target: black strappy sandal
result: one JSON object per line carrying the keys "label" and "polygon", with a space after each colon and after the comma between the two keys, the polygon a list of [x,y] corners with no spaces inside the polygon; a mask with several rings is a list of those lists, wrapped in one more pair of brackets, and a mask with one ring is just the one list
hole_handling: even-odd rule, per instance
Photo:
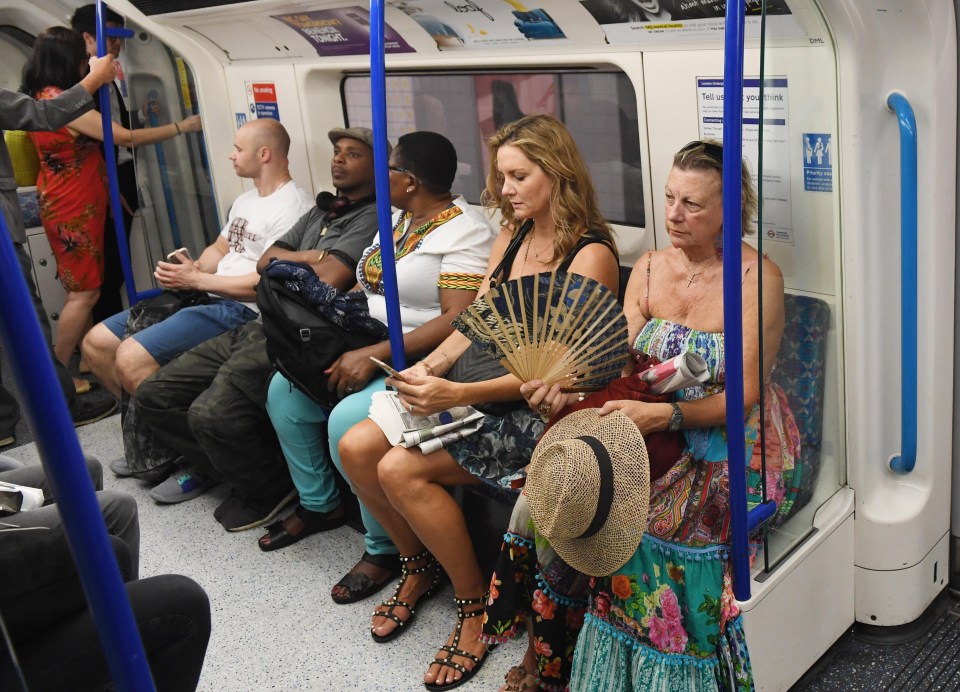
{"label": "black strappy sandal", "polygon": [[[424,551],[414,556],[409,557],[399,556],[401,578],[391,598],[377,607],[387,607],[385,611],[375,610],[370,617],[385,617],[395,622],[398,626],[386,635],[377,635],[371,626],[371,636],[377,643],[386,643],[398,637],[407,627],[415,617],[415,608],[408,603],[397,598],[400,591],[409,576],[434,571],[434,577],[430,587],[417,599],[416,606],[420,605],[423,601],[433,595],[440,582],[440,567],[436,560],[428,551]],[[409,616],[403,621],[393,611],[398,607],[403,607],[409,611]],[[408,563],[415,562],[421,560],[426,560],[426,564],[416,568],[408,568]]]}
{"label": "black strappy sandal", "polygon": [[[446,690],[458,687],[472,678],[480,669],[496,645],[487,645],[483,657],[478,657],[458,647],[461,636],[463,623],[468,618],[478,617],[484,615],[487,598],[487,594],[478,598],[468,599],[453,598],[457,608],[458,620],[451,645],[441,645],[440,650],[449,654],[444,658],[435,657],[431,665],[436,664],[454,669],[461,673],[461,679],[445,684],[423,683],[428,690]],[[474,665],[472,669],[467,669],[462,665],[452,660],[455,656],[473,661]],[[482,606],[478,609],[466,612],[463,607],[476,605]]]}

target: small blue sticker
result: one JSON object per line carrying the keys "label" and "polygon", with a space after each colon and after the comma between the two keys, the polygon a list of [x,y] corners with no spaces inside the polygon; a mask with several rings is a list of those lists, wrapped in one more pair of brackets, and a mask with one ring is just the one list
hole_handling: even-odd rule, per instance
{"label": "small blue sticker", "polygon": [[806,191],[832,192],[832,158],[831,135],[826,133],[803,133],[802,138],[803,153],[804,187]]}
{"label": "small blue sticker", "polygon": [[453,418],[452,414],[448,411],[444,411],[439,414],[439,420],[441,424],[445,425],[453,422]]}
{"label": "small blue sticker", "polygon": [[235,113],[237,130],[247,123],[247,117],[245,113],[241,112]]}

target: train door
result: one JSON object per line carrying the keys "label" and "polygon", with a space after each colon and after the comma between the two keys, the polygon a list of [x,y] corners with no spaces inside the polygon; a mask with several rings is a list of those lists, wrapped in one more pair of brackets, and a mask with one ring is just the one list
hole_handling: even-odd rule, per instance
{"label": "train door", "polygon": [[[158,260],[177,247],[186,246],[198,256],[200,250],[215,239],[220,227],[203,137],[187,136],[132,150],[138,193],[138,209],[129,228],[132,263],[138,291],[153,287],[153,270]],[[126,22],[135,35],[124,42],[120,60],[124,77],[115,82],[126,103],[134,129],[168,123],[198,111],[195,82],[190,67],[169,48],[135,23]],[[40,222],[34,178],[29,181],[21,180],[19,192],[27,230],[27,239],[42,300],[54,331],[65,297],[57,276],[56,263]],[[0,27],[0,85],[18,91],[22,69],[32,52],[34,36],[20,28],[8,25]],[[106,232],[114,232],[111,223]]]}

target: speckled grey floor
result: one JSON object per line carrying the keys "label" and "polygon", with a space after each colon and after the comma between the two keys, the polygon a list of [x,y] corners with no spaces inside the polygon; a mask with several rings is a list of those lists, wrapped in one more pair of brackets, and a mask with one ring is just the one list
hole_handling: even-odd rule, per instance
{"label": "speckled grey floor", "polygon": [[[158,505],[145,494],[149,488],[132,479],[118,479],[108,469],[105,473],[105,487],[129,492],[139,500],[141,529],[141,576],[177,572],[191,577],[203,586],[211,599],[213,629],[199,689],[210,692],[381,690],[422,690],[421,675],[454,626],[455,612],[449,585],[418,612],[416,624],[403,636],[383,646],[372,641],[368,632],[369,614],[378,598],[389,596],[389,589],[362,603],[344,606],[334,604],[329,596],[330,587],[354,564],[364,550],[361,535],[347,527],[308,538],[301,543],[273,553],[262,553],[255,543],[262,530],[227,534],[211,515],[227,492],[222,486],[188,503],[166,506]],[[105,463],[121,454],[119,415],[77,430],[83,449]],[[507,669],[522,658],[523,646],[516,641],[498,648],[475,678],[460,690],[497,690]],[[36,449],[31,443],[5,452],[27,463],[37,463]]]}
{"label": "speckled grey floor", "polygon": [[926,633],[913,641],[894,645],[883,645],[869,642],[851,631],[833,646],[818,666],[793,688],[792,692],[836,692],[885,690],[910,692],[939,690],[948,691],[960,690],[960,614],[956,596],[951,594],[949,600],[951,606],[939,615]]}

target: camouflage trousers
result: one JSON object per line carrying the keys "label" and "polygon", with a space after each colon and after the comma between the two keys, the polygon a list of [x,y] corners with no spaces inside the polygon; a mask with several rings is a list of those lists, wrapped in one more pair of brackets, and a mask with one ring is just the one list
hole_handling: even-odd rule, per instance
{"label": "camouflage trousers", "polygon": [[275,370],[267,358],[265,337],[259,321],[253,321],[207,341],[179,356],[141,383],[134,398],[136,413],[157,438],[161,438],[176,456],[183,456],[185,465],[205,473],[222,477],[232,486],[235,493],[248,498],[274,498],[292,489],[292,482],[274,430],[265,409],[268,385]]}

